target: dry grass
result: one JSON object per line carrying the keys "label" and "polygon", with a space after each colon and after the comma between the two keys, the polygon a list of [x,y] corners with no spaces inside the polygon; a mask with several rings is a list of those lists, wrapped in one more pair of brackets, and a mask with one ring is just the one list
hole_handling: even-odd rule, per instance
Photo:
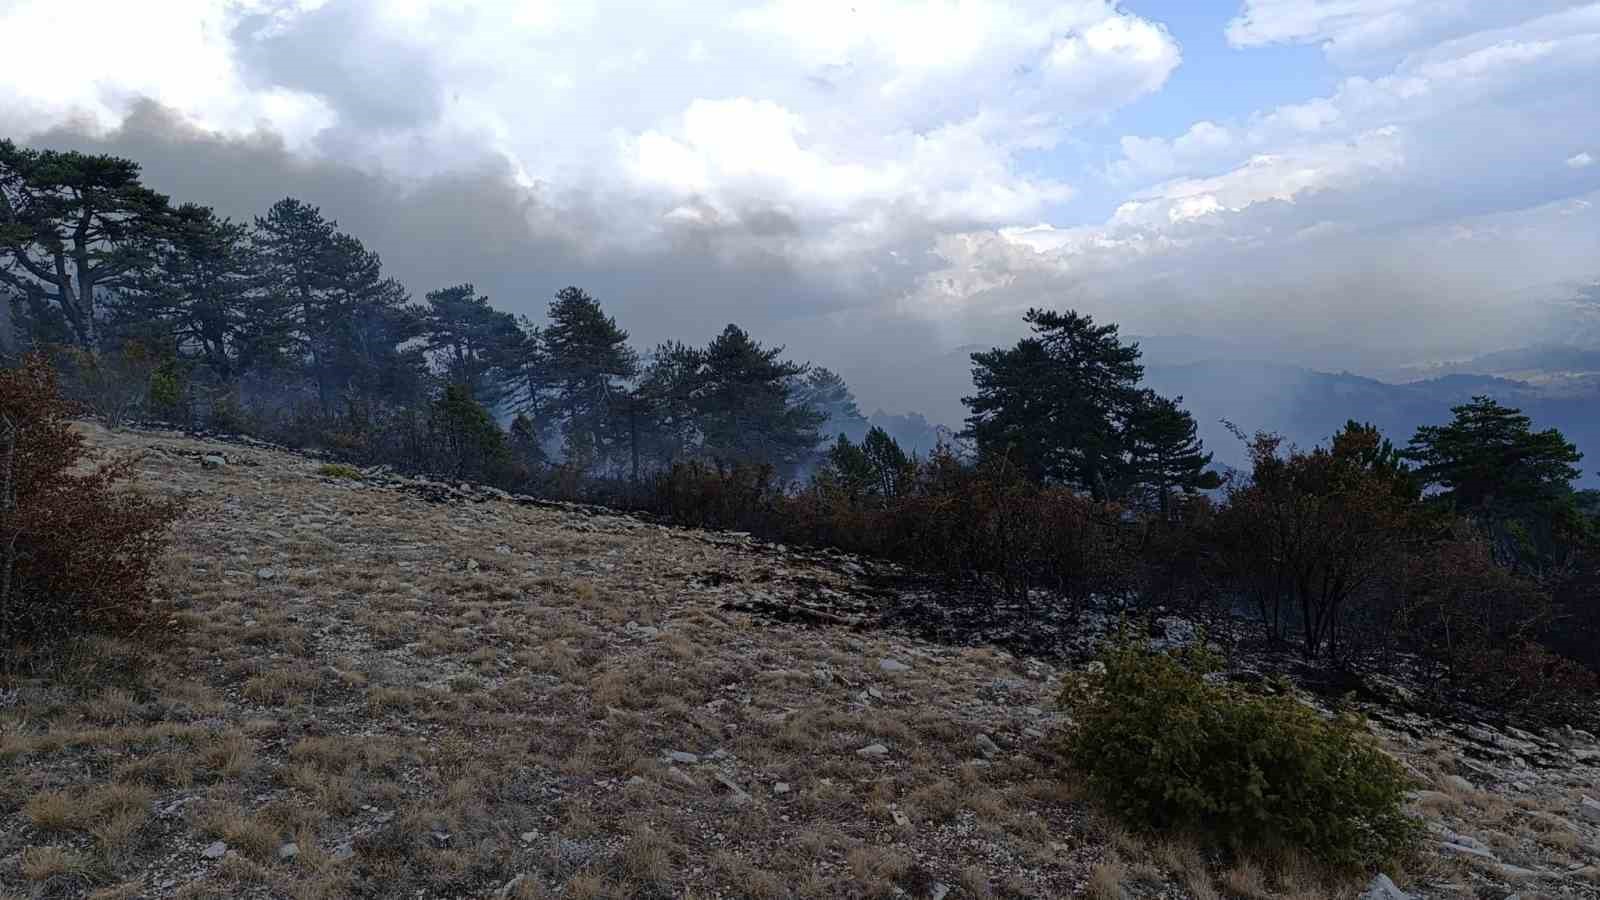
{"label": "dry grass", "polygon": [[[54,895],[348,897],[362,884],[392,886],[391,894],[524,897],[736,896],[757,898],[924,897],[940,882],[957,898],[1116,896],[1157,883],[1170,894],[1311,898],[1305,877],[1274,861],[1224,868],[1191,845],[1154,843],[1107,826],[1081,797],[1041,734],[1056,726],[1054,670],[987,648],[949,650],[886,634],[775,625],[720,608],[726,601],[860,587],[828,557],[781,556],[739,540],[513,503],[431,504],[359,480],[318,477],[313,461],[252,451],[255,463],[206,471],[178,452],[146,455],[147,487],[189,494],[192,509],[161,572],[172,628],[147,645],[92,640],[3,683],[19,699],[0,711],[0,765],[23,776],[0,791],[0,858],[21,851],[26,883],[0,871],[0,897],[49,883]],[[89,430],[95,444],[201,450],[204,445],[173,437]],[[971,739],[989,733],[1006,752],[982,761]],[[888,677],[877,666],[887,656],[912,663],[912,671]],[[198,873],[166,887],[151,886],[170,871]],[[199,852],[219,839],[229,852],[218,860]],[[890,749],[883,757],[856,753],[874,742]],[[1004,700],[983,693],[1004,681]]]}

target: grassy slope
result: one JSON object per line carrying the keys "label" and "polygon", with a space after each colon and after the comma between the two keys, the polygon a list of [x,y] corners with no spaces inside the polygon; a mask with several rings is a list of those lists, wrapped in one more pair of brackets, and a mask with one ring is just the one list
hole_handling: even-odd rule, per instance
{"label": "grassy slope", "polygon": [[[102,896],[931,897],[1048,897],[1096,895],[1214,896],[1213,883],[1264,896],[1325,897],[1318,887],[1268,891],[1253,867],[1211,873],[1190,845],[1146,845],[1103,824],[1058,772],[1044,735],[1059,724],[1054,669],[989,649],[946,649],[887,634],[773,625],[718,608],[727,600],[852,588],[851,568],[823,555],[799,556],[728,537],[508,503],[437,504],[318,472],[317,463],[295,456],[212,446],[169,435],[111,434],[87,425],[97,448],[144,451],[145,487],[192,498],[161,576],[171,624],[144,644],[97,641],[0,687],[0,868],[0,895]],[[204,470],[194,454],[223,450],[235,463]],[[985,760],[974,737],[982,731],[1002,749]],[[905,673],[883,671],[885,657],[911,665]],[[213,860],[203,850],[220,839],[228,852]],[[698,762],[667,760],[669,751],[696,754]]]}

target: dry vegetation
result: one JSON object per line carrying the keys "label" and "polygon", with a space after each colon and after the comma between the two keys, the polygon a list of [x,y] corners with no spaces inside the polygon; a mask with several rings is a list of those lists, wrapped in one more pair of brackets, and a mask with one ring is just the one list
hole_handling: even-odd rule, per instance
{"label": "dry vegetation", "polygon": [[[1254,860],[1220,867],[1192,842],[1135,837],[1107,823],[1080,797],[1051,750],[1061,680],[1052,666],[992,649],[949,649],[888,633],[774,624],[721,608],[727,602],[851,588],[860,570],[844,556],[780,551],[739,538],[514,503],[429,503],[331,472],[302,457],[87,427],[95,448],[143,450],[144,489],[185,496],[190,506],[163,565],[154,631],[143,643],[100,639],[36,657],[0,687],[0,896],[191,897],[1181,897],[1309,898],[1353,895],[1361,885],[1333,884],[1302,859]],[[1487,799],[1467,785],[1418,797],[1433,815],[1500,824],[1572,867],[1600,860],[1595,833],[1539,806]],[[1418,874],[1439,883],[1471,883],[1461,861],[1424,862]],[[1442,784],[1451,761],[1415,753],[1417,772]],[[199,454],[228,452],[229,466],[203,468]],[[1581,896],[1583,881],[1569,878],[1552,896]]]}

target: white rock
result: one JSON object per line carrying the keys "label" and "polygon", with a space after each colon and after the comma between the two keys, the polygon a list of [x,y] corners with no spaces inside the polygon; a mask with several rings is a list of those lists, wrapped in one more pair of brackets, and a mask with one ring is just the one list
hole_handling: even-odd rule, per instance
{"label": "white rock", "polygon": [[886,755],[889,751],[886,746],[880,743],[875,743],[861,748],[856,751],[858,755],[871,757]]}
{"label": "white rock", "polygon": [[666,759],[671,762],[690,765],[699,763],[699,758],[696,754],[676,750],[670,751],[666,754]]}
{"label": "white rock", "polygon": [[1585,795],[1581,796],[1578,812],[1581,818],[1585,819],[1596,824],[1600,824],[1600,801],[1597,801]]}
{"label": "white rock", "polygon": [[206,847],[202,852],[203,856],[209,859],[216,859],[220,858],[226,854],[228,848],[224,842],[219,840],[214,842]]}
{"label": "white rock", "polygon": [[1380,873],[1374,877],[1358,900],[1410,900],[1410,895],[1399,889],[1397,885],[1385,874]]}
{"label": "white rock", "polygon": [[720,773],[716,773],[714,777],[717,781],[730,791],[732,802],[741,806],[751,802],[753,798],[739,785],[730,778]]}
{"label": "white rock", "polygon": [[880,660],[880,669],[885,672],[892,673],[898,673],[912,670],[911,666],[901,661],[890,658],[885,658]]}
{"label": "white rock", "polygon": [[1473,846],[1445,841],[1440,843],[1439,847],[1441,852],[1447,855],[1452,855],[1487,861],[1498,861],[1492,852]]}
{"label": "white rock", "polygon": [[1470,781],[1459,775],[1452,774],[1444,777],[1443,781],[1445,785],[1459,791],[1468,792],[1475,792],[1476,788]]}
{"label": "white rock", "polygon": [[224,467],[227,463],[226,458],[220,455],[213,454],[209,454],[202,457],[202,466],[208,469]]}
{"label": "white rock", "polygon": [[773,786],[773,793],[779,795],[784,795],[791,792],[791,786],[786,782],[779,782]]}
{"label": "white rock", "polygon": [[277,575],[276,571],[270,568],[264,567],[257,570],[256,577],[260,580],[266,581],[274,579]]}
{"label": "white rock", "polygon": [[987,734],[979,733],[974,740],[980,753],[986,758],[991,758],[1000,754],[1001,749]]}
{"label": "white rock", "polygon": [[282,860],[291,860],[297,857],[300,851],[296,843],[290,842],[282,845],[278,850],[278,857]]}

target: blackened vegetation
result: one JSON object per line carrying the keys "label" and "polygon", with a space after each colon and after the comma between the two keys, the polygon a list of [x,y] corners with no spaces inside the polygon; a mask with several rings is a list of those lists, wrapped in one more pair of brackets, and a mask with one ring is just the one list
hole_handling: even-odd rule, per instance
{"label": "blackened vegetation", "polygon": [[[1404,448],[1353,420],[1322,447],[1294,448],[1272,434],[1245,435],[1252,466],[1224,483],[1180,399],[1147,389],[1139,349],[1109,325],[1072,311],[1029,310],[1027,338],[974,355],[966,431],[921,454],[867,421],[838,374],[791,359],[732,323],[701,346],[670,340],[642,354],[598,299],[575,286],[558,290],[540,322],[502,312],[468,282],[426,291],[421,302],[383,271],[381,258],[312,204],[288,197],[247,224],[148,191],[131,160],[26,149],[0,140],[0,293],[10,304],[9,352],[30,347],[50,357],[70,398],[111,425],[144,418],[320,450],[342,462],[480,483],[526,495],[636,509],[682,525],[741,531],[788,544],[841,550],[878,561],[890,583],[864,600],[816,592],[794,600],[740,599],[741,608],[786,620],[860,627],[888,624],[949,642],[995,642],[1026,653],[1077,654],[1092,631],[1125,616],[1209,623],[1211,636],[1262,658],[1294,658],[1331,688],[1359,684],[1369,672],[1401,673],[1429,699],[1463,698],[1534,718],[1579,719],[1592,713],[1600,655],[1600,501],[1572,488],[1580,455],[1565,437],[1483,397],[1455,409],[1451,422],[1419,429]],[[23,545],[24,490],[2,498],[7,542]],[[118,507],[132,530],[105,539],[135,541],[168,512]],[[45,374],[36,360],[4,384],[14,394]],[[6,602],[9,634],[31,628]],[[116,505],[103,480],[83,488]]]}

